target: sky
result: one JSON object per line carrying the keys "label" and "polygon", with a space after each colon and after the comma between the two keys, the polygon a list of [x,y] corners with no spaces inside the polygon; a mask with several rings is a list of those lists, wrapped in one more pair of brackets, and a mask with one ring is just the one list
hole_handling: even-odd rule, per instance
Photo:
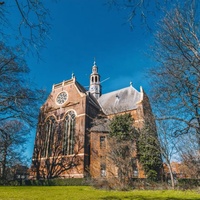
{"label": "sky", "polygon": [[105,4],[107,0],[61,0],[56,3],[49,1],[48,7],[50,11],[52,20],[51,21],[52,29],[47,42],[47,47],[41,51],[41,56],[43,60],[38,62],[38,60],[34,58],[28,60],[29,67],[31,68],[31,76],[38,85],[45,88],[49,91],[51,90],[52,84],[61,82],[64,80],[70,79],[73,71],[78,81],[84,86],[89,86],[89,78],[95,58],[98,69],[101,76],[101,81],[107,78],[111,78],[102,84],[103,89],[103,93],[129,86],[130,81],[134,82],[133,85],[137,90],[141,84],[147,90],[149,89],[144,77],[144,72],[148,64],[146,55],[145,54],[149,44],[149,41],[144,32],[136,24],[136,28],[132,31],[127,21],[125,11],[119,11],[113,7],[111,9]]}
{"label": "sky", "polygon": [[[136,23],[133,31],[127,22],[127,10],[119,10],[114,7],[110,8],[106,3],[106,0],[61,0],[56,2],[48,1],[48,6],[51,16],[51,22],[52,28],[49,37],[46,41],[46,48],[40,51],[40,55],[43,60],[38,61],[36,57],[28,56],[27,63],[31,70],[30,74],[33,81],[41,88],[46,89],[47,93],[51,93],[52,85],[71,78],[72,71],[75,75],[77,80],[82,86],[89,86],[89,77],[91,73],[93,64],[95,58],[98,71],[101,76],[101,81],[108,78],[108,80],[102,83],[102,92],[104,93],[130,86],[130,81],[138,91],[141,85],[148,94],[149,86],[144,73],[151,64],[150,58],[146,55],[151,42],[151,38],[150,34],[146,34],[144,30],[140,28],[140,22]],[[32,156],[35,134],[36,130],[33,130],[27,146],[27,153],[28,157]]]}

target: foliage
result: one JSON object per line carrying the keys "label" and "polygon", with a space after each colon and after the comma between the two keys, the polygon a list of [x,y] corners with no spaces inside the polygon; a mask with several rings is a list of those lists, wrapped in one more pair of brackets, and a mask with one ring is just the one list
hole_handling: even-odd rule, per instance
{"label": "foliage", "polygon": [[134,133],[133,124],[133,120],[130,114],[126,114],[122,115],[117,115],[112,119],[109,128],[110,126],[110,134],[109,132],[110,137],[115,137],[118,141],[125,140],[133,140],[134,136],[135,136]]}
{"label": "foliage", "polygon": [[135,142],[135,140],[134,140],[137,136],[137,132],[133,126],[133,121],[132,117],[129,113],[127,114],[114,116],[110,123],[110,131],[108,139],[109,146],[111,147],[109,150],[108,156],[114,164],[118,169],[118,172],[119,184],[121,184],[122,188],[123,189],[128,186],[128,183],[130,179],[133,175],[134,168],[136,167],[134,162],[133,164],[134,157],[134,153],[136,149]]}
{"label": "foliage", "polygon": [[140,161],[145,172],[145,173],[150,180],[152,180],[156,181],[160,175],[162,163],[160,149],[158,141],[157,134],[155,128],[155,126],[147,120],[146,121],[144,124],[144,126],[140,131],[140,132],[137,144],[138,148],[138,155],[139,161]]}
{"label": "foliage", "polygon": [[86,181],[84,180],[86,179],[80,178],[71,178],[69,179],[52,179],[46,180],[48,179],[44,180],[27,180],[23,182],[23,185],[32,186],[80,186],[87,185]]}
{"label": "foliage", "polygon": [[[169,125],[163,133],[159,134],[162,146],[161,151],[162,155],[170,170],[170,160],[173,154],[179,152],[181,156],[182,161],[188,165],[192,176],[199,176],[200,163],[199,159],[200,139],[200,108],[199,104],[200,100],[200,73],[199,69],[200,57],[199,45],[200,37],[200,32],[199,1],[195,0],[185,0],[181,1],[175,0],[167,0],[163,1],[157,0],[136,0],[107,0],[108,4],[122,10],[126,13],[128,21],[131,27],[138,24],[138,19],[140,19],[142,25],[156,32],[154,36],[155,41],[153,45],[151,54],[155,59],[155,65],[148,74],[151,81],[153,98],[154,112],[158,116],[155,118],[163,123]],[[184,135],[193,136],[196,140],[195,145],[188,144],[186,149],[183,141],[188,141]]]}
{"label": "foliage", "polygon": [[59,186],[61,187],[53,186],[49,187],[45,186],[33,187],[21,186],[23,187],[0,187],[0,197],[2,200],[7,199],[14,199],[18,200],[25,199],[29,200],[34,199],[46,199],[51,200],[58,199],[56,200],[70,199],[77,200],[100,199],[126,199],[149,200],[153,200],[157,199],[162,200],[174,200],[191,199],[195,200],[199,199],[199,194],[193,191],[168,191],[164,190],[158,191],[149,191],[151,190],[146,191],[142,190],[125,191],[113,191],[97,190],[91,187],[87,186]]}
{"label": "foliage", "polygon": [[200,186],[200,179],[178,179],[178,187],[181,189],[193,189]]}
{"label": "foliage", "polygon": [[0,181],[0,185],[15,186],[84,186],[89,185],[86,179],[80,178],[71,178],[67,179],[55,179],[31,180],[12,180],[5,182]]}

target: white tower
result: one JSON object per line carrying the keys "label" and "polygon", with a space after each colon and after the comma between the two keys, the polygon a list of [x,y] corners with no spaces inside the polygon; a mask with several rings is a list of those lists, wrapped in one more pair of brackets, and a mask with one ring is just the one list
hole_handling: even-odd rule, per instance
{"label": "white tower", "polygon": [[96,63],[94,60],[94,64],[92,68],[92,72],[90,76],[90,83],[89,92],[93,94],[93,95],[97,100],[101,95],[101,90],[100,79],[100,75],[98,73],[98,69],[96,65]]}

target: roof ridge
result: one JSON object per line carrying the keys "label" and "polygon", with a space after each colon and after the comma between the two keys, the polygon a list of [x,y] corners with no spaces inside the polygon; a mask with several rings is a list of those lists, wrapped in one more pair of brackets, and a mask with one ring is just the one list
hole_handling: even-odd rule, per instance
{"label": "roof ridge", "polygon": [[112,114],[116,112],[122,112],[130,110],[137,109],[138,105],[137,103],[143,100],[142,99],[143,92],[141,91],[136,90],[134,87],[130,86],[124,88],[107,93],[99,97],[98,102],[105,114]]}
{"label": "roof ridge", "polygon": [[106,93],[101,95],[101,96],[109,94],[114,93],[125,90],[125,89],[129,89],[130,88],[138,92],[138,93],[142,93],[136,89],[132,86],[128,86],[128,87],[123,88],[109,92]]}

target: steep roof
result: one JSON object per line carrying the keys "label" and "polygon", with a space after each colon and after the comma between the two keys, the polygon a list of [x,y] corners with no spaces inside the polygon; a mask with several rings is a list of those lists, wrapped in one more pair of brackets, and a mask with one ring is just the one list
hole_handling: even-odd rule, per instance
{"label": "steep roof", "polygon": [[139,92],[134,88],[132,86],[128,87],[118,90],[108,93],[102,95],[98,100],[99,103],[103,111],[106,115],[122,112],[129,111],[127,110],[132,110],[137,108],[137,103],[138,103],[143,100],[143,93],[142,88],[140,92]]}
{"label": "steep roof", "polygon": [[90,103],[99,109],[101,109],[101,108],[97,100],[94,96],[92,96],[94,95],[89,92],[85,93],[87,94],[87,97]]}
{"label": "steep roof", "polygon": [[75,81],[75,83],[80,92],[85,93],[86,93],[86,90],[79,82]]}
{"label": "steep roof", "polygon": [[92,132],[102,132],[106,133],[104,132],[109,132],[109,126],[110,122],[109,119],[105,118],[100,118],[102,119],[97,119],[95,120],[93,125],[90,130]]}

